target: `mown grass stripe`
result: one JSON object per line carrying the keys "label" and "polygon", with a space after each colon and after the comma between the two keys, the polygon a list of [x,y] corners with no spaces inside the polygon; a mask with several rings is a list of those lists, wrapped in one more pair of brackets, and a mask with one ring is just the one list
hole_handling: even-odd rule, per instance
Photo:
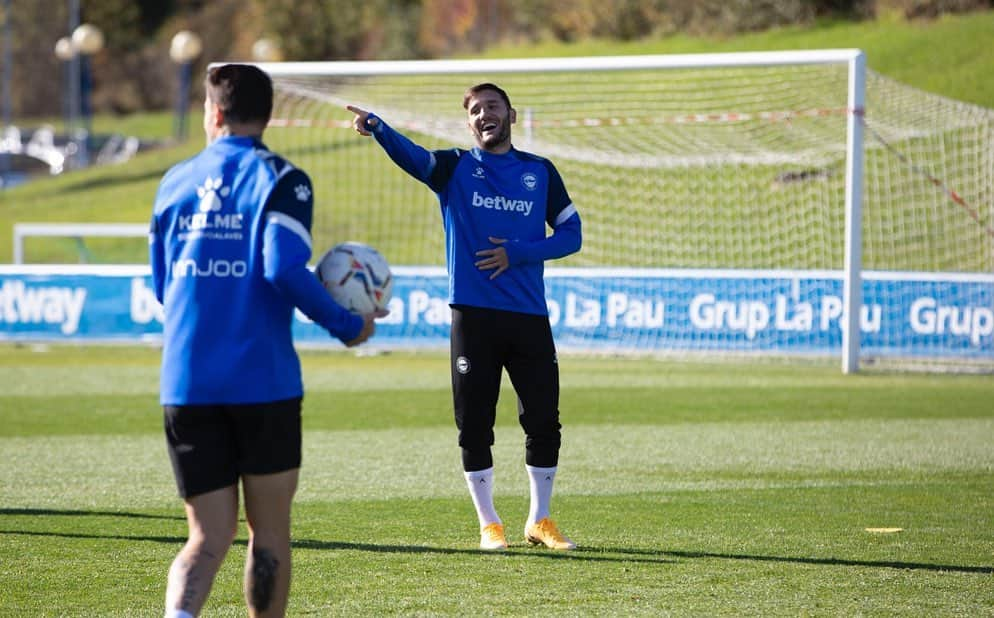
{"label": "mown grass stripe", "polygon": [[[994,472],[994,419],[912,419],[901,421],[862,420],[767,423],[692,423],[670,426],[624,425],[585,425],[567,429],[556,495],[618,495],[644,492],[836,485],[877,481],[899,481],[922,474],[957,472],[979,474]],[[18,461],[17,467],[6,466],[0,474],[0,504],[28,506],[147,507],[176,504],[164,439],[158,436],[63,436],[0,439],[0,450],[8,461]],[[454,429],[399,429],[306,432],[304,462],[299,498],[302,502],[461,496],[465,493]],[[523,436],[515,427],[498,429],[495,451],[498,495],[521,495],[528,486],[523,470]]]}

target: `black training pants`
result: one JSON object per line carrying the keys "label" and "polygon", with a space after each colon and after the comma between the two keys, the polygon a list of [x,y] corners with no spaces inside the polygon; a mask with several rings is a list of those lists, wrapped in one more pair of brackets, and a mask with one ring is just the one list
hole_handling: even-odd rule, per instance
{"label": "black training pants", "polygon": [[464,471],[485,470],[493,465],[491,448],[494,443],[494,424],[503,368],[507,372],[518,398],[519,422],[525,433],[526,464],[538,467],[552,467],[557,465],[561,439],[559,417],[559,376],[556,352],[548,317],[544,316],[458,305],[452,305],[451,370],[455,420],[459,431],[459,444],[463,450]]}

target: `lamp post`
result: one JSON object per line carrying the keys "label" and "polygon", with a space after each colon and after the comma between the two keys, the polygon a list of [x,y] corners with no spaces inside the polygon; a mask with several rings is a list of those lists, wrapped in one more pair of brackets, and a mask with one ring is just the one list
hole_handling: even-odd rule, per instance
{"label": "lamp post", "polygon": [[267,38],[260,38],[253,44],[251,52],[253,59],[259,62],[275,62],[281,60],[282,54],[278,44],[272,40]]}
{"label": "lamp post", "polygon": [[64,130],[67,136],[71,133],[73,121],[73,106],[71,98],[72,87],[70,85],[72,78],[72,72],[70,68],[70,62],[74,59],[75,53],[70,37],[62,37],[55,44],[54,52],[57,58],[61,61],[63,73],[64,91],[62,99],[62,108],[64,120]]}
{"label": "lamp post", "polygon": [[[60,39],[55,45],[55,55],[66,60],[69,68],[69,100],[67,120],[69,143],[66,147],[66,153],[75,157],[74,167],[85,167],[90,164],[90,126],[93,113],[90,104],[90,93],[93,83],[90,76],[90,56],[100,51],[104,45],[104,34],[94,24],[80,24],[72,28],[72,32],[67,39]],[[77,131],[74,125],[77,115],[83,120],[82,130]],[[77,22],[78,8],[70,20],[70,25]]]}
{"label": "lamp post", "polygon": [[179,141],[185,140],[187,132],[186,119],[189,103],[190,86],[193,62],[200,54],[202,50],[202,45],[200,37],[191,31],[184,30],[179,32],[172,38],[170,48],[170,57],[179,67],[179,92],[177,101],[175,125],[174,124],[175,138]]}
{"label": "lamp post", "polygon": [[102,31],[94,25],[85,23],[76,27],[71,34],[71,43],[79,62],[79,109],[83,124],[83,133],[80,146],[80,160],[82,166],[88,165],[88,160],[91,130],[92,112],[90,99],[92,87],[92,81],[89,63],[89,57],[97,53],[104,47],[104,37]]}
{"label": "lamp post", "polygon": [[[2,124],[5,130],[12,125],[11,75],[13,69],[11,45],[10,9],[11,5],[10,0],[4,0],[2,9],[3,13],[3,53],[2,94]],[[6,185],[10,166],[10,155],[1,151],[5,149],[0,148],[0,190]],[[1,144],[4,138],[0,138]]]}
{"label": "lamp post", "polygon": [[11,4],[10,0],[4,0],[2,9],[3,15],[3,51],[2,116],[2,123],[4,127],[10,126],[12,122],[11,75],[13,68],[11,37],[12,37],[10,11],[11,13]]}

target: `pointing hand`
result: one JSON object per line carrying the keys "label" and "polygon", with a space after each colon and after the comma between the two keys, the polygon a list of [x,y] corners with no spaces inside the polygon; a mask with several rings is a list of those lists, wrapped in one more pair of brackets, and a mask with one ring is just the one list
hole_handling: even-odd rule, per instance
{"label": "pointing hand", "polygon": [[378,119],[374,117],[370,119],[370,112],[353,105],[347,105],[346,109],[354,114],[353,125],[354,129],[361,135],[366,136],[372,135],[366,127],[367,120],[369,120],[369,125],[372,127],[378,123]]}

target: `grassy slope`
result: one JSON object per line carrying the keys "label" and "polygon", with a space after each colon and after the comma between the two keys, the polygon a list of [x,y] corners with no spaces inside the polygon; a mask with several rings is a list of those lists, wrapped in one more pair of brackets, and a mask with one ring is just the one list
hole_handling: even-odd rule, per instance
{"label": "grassy slope", "polygon": [[868,67],[883,74],[927,91],[994,109],[994,83],[986,77],[994,73],[994,51],[989,43],[994,37],[994,10],[970,15],[947,16],[932,22],[907,22],[892,16],[883,16],[875,21],[859,23],[825,21],[808,28],[792,27],[729,38],[699,38],[679,35],[663,39],[622,43],[607,41],[588,41],[570,45],[550,44],[496,48],[487,53],[487,57],[568,56],[692,53],[841,48],[858,48],[866,52]]}
{"label": "grassy slope", "polygon": [[[676,36],[659,40],[624,43],[591,41],[570,45],[554,44],[498,48],[487,53],[492,57],[674,53],[857,47],[866,50],[870,68],[915,86],[950,97],[994,108],[994,82],[986,77],[994,73],[994,52],[988,42],[994,39],[994,10],[984,13],[950,17],[927,23],[911,23],[889,18],[861,24],[823,22],[812,28],[790,28],[726,39],[707,39]],[[170,165],[196,152],[203,145],[199,137],[199,114],[195,113],[189,122],[193,138],[181,146],[149,152],[124,165],[74,172],[0,193],[0,263],[11,260],[12,224],[18,221],[146,222],[159,178]],[[115,130],[156,138],[170,134],[170,115],[155,114],[129,119],[98,119],[94,129],[100,132]],[[86,243],[106,261],[144,262],[146,249],[141,239],[129,241],[90,239]],[[29,241],[27,250],[35,261],[76,262],[79,256],[73,239]]]}

